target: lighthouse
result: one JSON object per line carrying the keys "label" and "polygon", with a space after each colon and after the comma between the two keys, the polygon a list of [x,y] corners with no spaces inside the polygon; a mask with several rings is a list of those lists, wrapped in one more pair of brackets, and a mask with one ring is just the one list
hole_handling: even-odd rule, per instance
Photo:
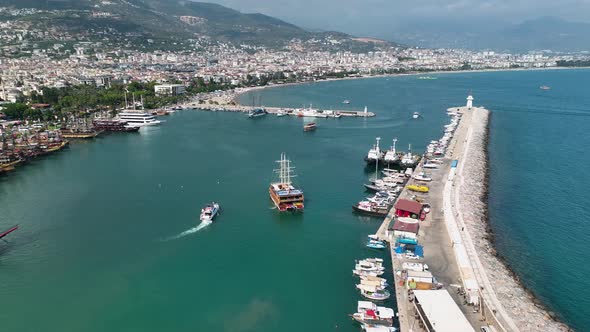
{"label": "lighthouse", "polygon": [[466,107],[470,110],[473,106],[473,101],[474,99],[470,92],[467,98],[467,102]]}

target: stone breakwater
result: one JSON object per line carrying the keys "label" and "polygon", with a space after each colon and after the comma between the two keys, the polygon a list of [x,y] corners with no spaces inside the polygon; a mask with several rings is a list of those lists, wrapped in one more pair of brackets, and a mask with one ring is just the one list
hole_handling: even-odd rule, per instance
{"label": "stone breakwater", "polygon": [[487,207],[487,154],[489,111],[482,109],[477,109],[472,113],[471,130],[472,128],[471,146],[467,153],[463,171],[464,182],[459,187],[464,222],[466,229],[472,236],[474,246],[480,261],[486,273],[498,300],[521,332],[546,331],[570,331],[567,326],[553,319],[547,311],[537,304],[535,298],[519,282],[515,275],[497,255],[491,240],[493,236],[488,226]]}

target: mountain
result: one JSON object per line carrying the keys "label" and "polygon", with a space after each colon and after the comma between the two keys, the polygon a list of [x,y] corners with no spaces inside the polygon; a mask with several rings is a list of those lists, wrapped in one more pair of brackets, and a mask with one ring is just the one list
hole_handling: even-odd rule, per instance
{"label": "mountain", "polygon": [[437,21],[423,22],[419,25],[409,26],[393,36],[401,42],[427,47],[449,47],[475,49],[492,49],[500,51],[506,50],[516,52],[523,52],[535,50],[570,51],[590,51],[590,23],[572,22],[553,17],[543,17],[535,19],[527,20],[516,24],[495,20],[470,19],[451,21]]}
{"label": "mountain", "polygon": [[337,32],[312,32],[275,18],[258,13],[246,14],[217,4],[179,0],[0,0],[0,7],[19,8],[35,8],[43,11],[21,18],[34,27],[45,29],[58,28],[65,31],[78,33],[110,31],[130,35],[140,35],[144,37],[183,41],[189,38],[197,38],[206,37],[214,40],[274,47],[286,46],[292,39],[306,40],[339,40],[339,47],[355,48],[356,47],[373,46],[379,43],[356,40],[346,34]]}

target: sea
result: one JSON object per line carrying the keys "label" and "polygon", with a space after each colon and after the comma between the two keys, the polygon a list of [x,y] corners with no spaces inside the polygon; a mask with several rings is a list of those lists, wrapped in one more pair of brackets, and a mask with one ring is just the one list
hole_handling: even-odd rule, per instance
{"label": "sea", "polygon": [[[361,329],[347,316],[355,311],[359,296],[352,271],[356,259],[387,256],[364,246],[367,235],[375,232],[383,220],[355,215],[350,206],[369,195],[362,186],[375,171],[366,167],[363,158],[378,136],[382,148],[388,148],[396,137],[399,150],[423,151],[429,141],[441,137],[448,107],[464,105],[467,94],[473,92],[475,103],[491,110],[490,141],[489,215],[498,251],[520,278],[548,309],[576,330],[584,330],[590,321],[585,309],[590,305],[590,266],[585,264],[590,240],[590,199],[586,193],[590,179],[584,170],[589,161],[590,129],[590,70],[561,70],[431,74],[436,80],[421,80],[414,76],[385,77],[313,83],[257,90],[241,96],[241,102],[247,105],[253,100],[272,106],[362,110],[365,106],[378,115],[373,118],[316,119],[318,130],[304,133],[301,126],[311,119],[271,116],[249,120],[245,114],[186,110],[168,116],[160,127],[142,128],[138,134],[108,134],[91,141],[75,141],[65,150],[32,162],[0,177],[0,230],[17,224],[21,227],[0,244],[0,322],[2,331],[304,331],[357,331]],[[302,214],[282,214],[274,210],[267,193],[281,152],[285,152],[295,167],[295,183],[305,191],[306,209]],[[221,203],[222,211],[213,224],[199,225],[199,210],[212,200]],[[422,113],[421,119],[411,119],[415,111]],[[551,90],[538,89],[547,84]]]}

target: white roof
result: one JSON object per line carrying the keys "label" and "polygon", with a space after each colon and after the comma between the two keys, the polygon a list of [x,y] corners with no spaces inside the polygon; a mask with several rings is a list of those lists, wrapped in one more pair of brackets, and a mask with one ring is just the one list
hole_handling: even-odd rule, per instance
{"label": "white roof", "polygon": [[395,316],[395,313],[393,309],[387,307],[383,307],[379,306],[377,308],[379,315],[380,318],[385,318],[383,319],[392,318]]}
{"label": "white roof", "polygon": [[418,303],[422,308],[428,320],[437,332],[475,332],[475,331],[457,305],[446,290],[414,290],[414,294]]}
{"label": "white roof", "polygon": [[372,302],[368,301],[358,301],[357,307],[359,312],[362,309],[373,309],[377,306]]}

